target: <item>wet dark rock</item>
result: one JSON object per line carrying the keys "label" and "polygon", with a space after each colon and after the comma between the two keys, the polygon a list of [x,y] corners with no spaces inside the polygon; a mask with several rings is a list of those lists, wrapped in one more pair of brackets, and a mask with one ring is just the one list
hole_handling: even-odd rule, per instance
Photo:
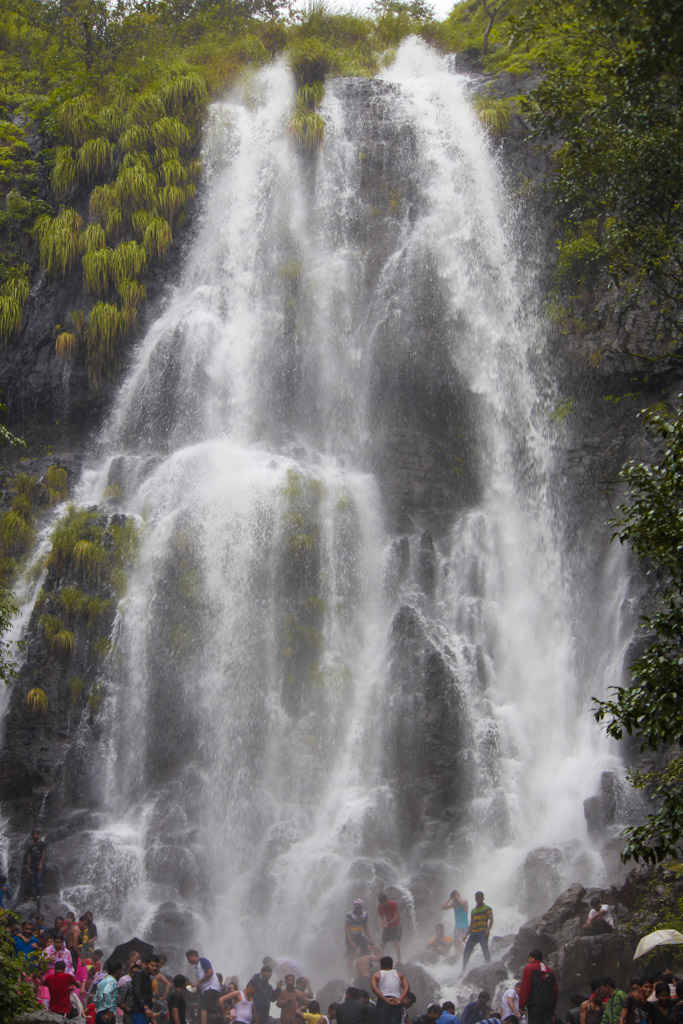
{"label": "wet dark rock", "polygon": [[430,1002],[438,1002],[440,995],[440,986],[431,974],[421,965],[409,962],[401,962],[398,966],[400,971],[404,974],[409,984],[410,989],[415,995],[417,999],[416,1005],[422,1012]]}
{"label": "wet dark rock", "polygon": [[316,998],[320,1005],[322,1013],[326,1013],[329,1005],[334,1002],[343,1002],[348,982],[342,979],[335,979],[324,983],[321,987],[316,990]]}
{"label": "wet dark rock", "polygon": [[606,976],[619,979],[620,987],[625,988],[629,978],[634,972],[633,954],[638,940],[638,934],[629,930],[620,931],[592,936],[582,935],[571,940],[563,946],[557,957],[558,983],[563,994],[574,992],[587,992],[589,979]]}
{"label": "wet dark rock", "polygon": [[[64,1017],[60,1014],[55,1014],[48,1010],[44,1009],[22,1013],[14,1017],[6,1024],[64,1024]],[[75,1018],[76,1022],[84,1018]]]}
{"label": "wet dark rock", "polygon": [[541,847],[530,851],[525,860],[521,870],[520,906],[528,912],[534,915],[541,913],[544,907],[548,906],[561,885],[561,879],[560,868],[562,864],[562,852],[557,848]]}
{"label": "wet dark rock", "polygon": [[[466,729],[464,706],[455,677],[441,653],[428,638],[421,617],[414,608],[404,604],[395,615],[391,633],[391,689],[387,710],[387,734],[392,739],[385,752],[387,774],[401,795],[399,828],[403,837],[421,835],[429,822],[440,823],[442,828],[450,828],[469,791],[469,779],[464,765],[463,750]],[[423,723],[423,729],[415,729],[415,722]],[[444,819],[446,809],[450,815]]]}
{"label": "wet dark rock", "polygon": [[156,883],[176,886],[182,898],[190,898],[198,893],[200,882],[200,873],[195,859],[190,851],[180,846],[155,843],[147,852],[145,858],[145,867],[149,876],[154,879]]}
{"label": "wet dark rock", "polygon": [[608,826],[613,825],[616,819],[619,782],[614,772],[606,771],[601,773],[599,793],[585,800],[583,806],[589,834],[595,837],[603,837]]}
{"label": "wet dark rock", "polygon": [[514,973],[518,973],[527,961],[531,949],[538,948],[546,955],[554,953],[562,943],[579,935],[589,907],[584,887],[578,884],[572,886],[563,893],[546,913],[531,920],[521,927],[513,943],[508,959],[508,964]]}
{"label": "wet dark rock", "polygon": [[166,901],[159,906],[153,916],[146,931],[144,938],[153,944],[156,951],[164,953],[173,968],[182,969],[185,960],[184,951],[191,947],[196,936],[199,923],[193,912],[187,908],[182,908],[172,901]]}
{"label": "wet dark rock", "polygon": [[[473,992],[486,991],[493,997],[497,987],[508,975],[508,969],[502,960],[493,960],[488,963],[479,964],[469,968],[460,985],[471,986]],[[476,948],[473,957],[477,955]]]}

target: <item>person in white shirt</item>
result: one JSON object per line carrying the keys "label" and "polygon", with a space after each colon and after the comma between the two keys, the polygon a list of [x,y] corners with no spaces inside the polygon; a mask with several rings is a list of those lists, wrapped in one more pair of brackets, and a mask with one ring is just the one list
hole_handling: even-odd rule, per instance
{"label": "person in white shirt", "polygon": [[609,905],[601,903],[600,898],[596,896],[591,899],[590,904],[591,908],[588,914],[584,927],[585,930],[595,933],[602,933],[614,930],[614,919],[611,913]]}
{"label": "person in white shirt", "polygon": [[255,992],[255,987],[250,979],[245,989],[227,993],[219,999],[221,1010],[225,1011],[226,1006],[233,1004],[234,1014],[234,1019],[237,1024],[252,1024],[254,1019],[253,1000]]}
{"label": "person in white shirt", "polygon": [[377,998],[378,1024],[400,1024],[402,1016],[402,1001],[409,991],[408,983],[404,975],[394,969],[392,957],[386,956],[380,959],[380,970],[371,977],[371,988]]}
{"label": "person in white shirt", "polygon": [[501,1021],[504,1023],[509,1020],[511,1024],[519,1020],[520,1015],[519,1004],[519,993],[522,983],[518,982],[506,989],[502,996],[501,1011]]}

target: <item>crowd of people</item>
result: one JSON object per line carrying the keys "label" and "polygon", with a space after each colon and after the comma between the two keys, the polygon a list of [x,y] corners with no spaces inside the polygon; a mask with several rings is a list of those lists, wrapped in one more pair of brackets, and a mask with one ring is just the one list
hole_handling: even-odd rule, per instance
{"label": "crowd of people", "polygon": [[[494,1006],[490,992],[482,991],[457,1007],[453,1001],[432,1002],[420,1013],[406,973],[400,970],[402,929],[399,902],[380,892],[376,907],[377,937],[373,941],[368,911],[362,898],[356,898],[344,921],[344,938],[349,984],[337,1000],[322,1008],[307,978],[292,971],[290,965],[265,957],[259,970],[242,986],[237,976],[225,978],[199,950],[187,949],[183,971],[172,976],[166,969],[166,958],[134,939],[107,956],[97,945],[98,932],[91,910],[78,917],[72,912],[56,917],[50,926],[41,918],[39,897],[45,856],[45,843],[34,831],[22,862],[25,884],[32,888],[39,912],[20,923],[13,915],[0,912],[0,925],[10,931],[17,955],[25,957],[27,974],[34,982],[37,999],[44,1007],[68,1019],[81,1018],[92,1024],[269,1024],[277,1015],[283,1024],[548,1024],[557,1020],[558,984],[540,949],[532,950],[519,980],[508,985]],[[659,977],[633,980],[627,993],[611,979],[597,979],[585,997],[572,997],[566,1024],[683,1024],[683,984],[666,971]],[[473,909],[457,890],[452,890],[441,910],[454,910],[452,936],[440,921],[419,959],[429,964],[441,959],[465,969],[477,948],[488,963],[493,914],[482,891],[475,892]],[[614,923],[609,907],[594,899],[582,928],[589,933],[612,930]],[[0,879],[0,907],[7,905],[10,896],[4,879]]]}

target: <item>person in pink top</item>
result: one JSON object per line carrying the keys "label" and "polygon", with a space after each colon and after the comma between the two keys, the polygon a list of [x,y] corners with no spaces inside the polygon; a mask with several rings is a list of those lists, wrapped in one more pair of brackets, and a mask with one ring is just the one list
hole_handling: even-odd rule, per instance
{"label": "person in pink top", "polygon": [[70,951],[66,948],[65,943],[63,938],[54,938],[51,944],[45,948],[44,954],[53,966],[58,961],[64,962],[64,969],[67,974],[72,975],[74,974],[73,960]]}
{"label": "person in pink top", "polygon": [[89,970],[83,959],[79,957],[76,967],[74,971],[74,976],[79,986],[79,989],[83,996],[85,996],[87,983],[89,978]]}

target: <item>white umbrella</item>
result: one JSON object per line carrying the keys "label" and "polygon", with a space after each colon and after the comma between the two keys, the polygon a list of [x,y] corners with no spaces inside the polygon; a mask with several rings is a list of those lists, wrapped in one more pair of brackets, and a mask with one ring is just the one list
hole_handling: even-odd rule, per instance
{"label": "white umbrella", "polygon": [[652,932],[640,939],[636,948],[633,959],[638,959],[655,948],[661,945],[676,944],[683,944],[683,934],[674,929],[660,929]]}

